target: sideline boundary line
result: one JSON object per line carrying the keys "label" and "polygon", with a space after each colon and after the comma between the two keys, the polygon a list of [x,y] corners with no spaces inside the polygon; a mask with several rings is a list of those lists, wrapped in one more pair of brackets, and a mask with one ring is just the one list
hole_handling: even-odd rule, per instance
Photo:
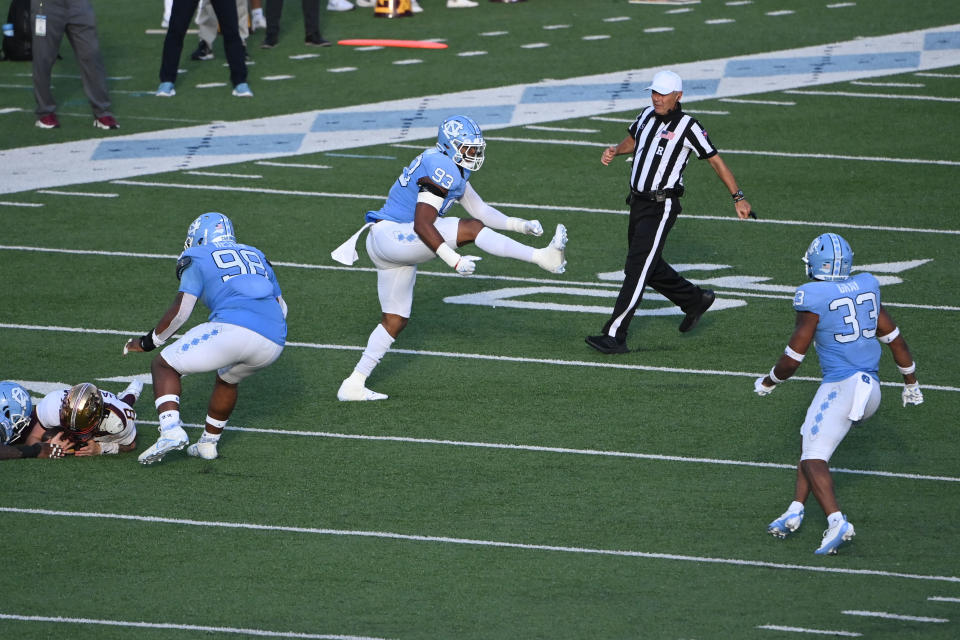
{"label": "sideline boundary line", "polygon": [[175,525],[289,533],[371,538],[404,541],[434,543],[593,555],[612,556],[740,566],[860,576],[887,577],[925,581],[960,583],[960,577],[916,574],[879,570],[776,563],[764,561],[727,558],[692,556],[677,554],[515,542],[363,530],[350,530],[234,522],[211,521],[125,514],[66,511],[0,506],[0,512],[57,517],[73,517],[116,520]]}

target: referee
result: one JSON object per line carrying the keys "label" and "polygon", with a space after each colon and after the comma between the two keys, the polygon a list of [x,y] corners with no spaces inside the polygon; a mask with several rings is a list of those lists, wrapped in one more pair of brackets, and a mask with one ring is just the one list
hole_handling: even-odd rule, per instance
{"label": "referee", "polygon": [[682,80],[676,73],[661,70],[650,85],[652,106],[645,108],[628,130],[629,134],[617,145],[605,148],[600,161],[607,166],[617,154],[634,154],[630,178],[628,248],[625,264],[625,277],[611,317],[604,325],[602,334],[585,338],[588,345],[605,354],[627,353],[626,338],[630,322],[642,298],[644,287],[648,285],[682,309],[686,315],[679,326],[680,333],[690,331],[715,300],[715,292],[699,288],[678,274],[661,256],[667,236],[681,211],[679,199],[684,193],[682,174],[691,152],[708,161],[731,194],[738,218],[745,219],[751,214],[751,207],[738,186],[735,177],[721,158],[699,122],[681,110]]}

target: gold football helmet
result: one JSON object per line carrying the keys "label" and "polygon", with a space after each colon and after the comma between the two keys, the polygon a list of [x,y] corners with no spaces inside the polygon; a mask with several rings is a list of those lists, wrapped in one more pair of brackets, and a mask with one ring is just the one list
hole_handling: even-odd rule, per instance
{"label": "gold football helmet", "polygon": [[74,386],[69,390],[61,403],[59,415],[61,426],[67,429],[69,435],[80,440],[89,439],[100,425],[104,417],[105,405],[102,395],[97,387],[91,383],[82,383]]}

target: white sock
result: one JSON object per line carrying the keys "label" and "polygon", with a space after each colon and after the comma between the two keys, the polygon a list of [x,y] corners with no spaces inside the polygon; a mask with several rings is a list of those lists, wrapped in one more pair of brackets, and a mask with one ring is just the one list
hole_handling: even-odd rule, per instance
{"label": "white sock", "polygon": [[254,18],[263,17],[263,9],[261,8],[254,8],[256,9],[252,9],[252,17]]}
{"label": "white sock", "polygon": [[169,411],[165,411],[159,414],[160,430],[166,430],[175,428],[180,426],[180,414],[179,410],[171,410]]}
{"label": "white sock", "polygon": [[792,501],[788,508],[788,512],[797,513],[804,511],[804,504],[797,501]]}
{"label": "white sock", "polygon": [[204,431],[199,440],[199,442],[210,443],[216,444],[219,440],[222,434],[217,434],[209,432],[205,430]]}
{"label": "white sock", "polygon": [[836,526],[843,521],[844,517],[840,511],[837,511],[828,515],[828,524],[830,528]]}
{"label": "white sock", "polygon": [[520,243],[507,236],[499,233],[485,226],[478,234],[474,242],[478,248],[492,255],[511,258],[527,262],[533,263],[534,248]]}
{"label": "white sock", "polygon": [[372,331],[368,339],[367,345],[360,359],[355,368],[356,371],[363,375],[364,379],[369,376],[379,363],[382,358],[390,348],[395,339],[389,334],[382,324],[378,324],[376,328]]}

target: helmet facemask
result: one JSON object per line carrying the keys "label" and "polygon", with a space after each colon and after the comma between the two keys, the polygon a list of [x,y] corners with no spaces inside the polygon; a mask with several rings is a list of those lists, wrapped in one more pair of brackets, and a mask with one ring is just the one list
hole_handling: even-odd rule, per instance
{"label": "helmet facemask", "polygon": [[476,171],[482,166],[485,156],[485,142],[479,125],[469,117],[463,116],[452,116],[441,123],[438,132],[437,148],[459,166],[470,171]]}

